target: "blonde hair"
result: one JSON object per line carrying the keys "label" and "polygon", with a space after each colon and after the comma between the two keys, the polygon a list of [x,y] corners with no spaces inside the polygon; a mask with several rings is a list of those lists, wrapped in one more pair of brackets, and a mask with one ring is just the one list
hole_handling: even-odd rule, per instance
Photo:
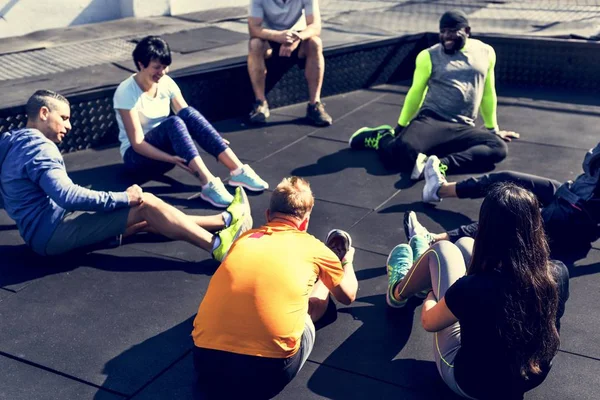
{"label": "blonde hair", "polygon": [[278,213],[290,215],[299,219],[303,219],[312,209],[314,205],[314,198],[308,181],[299,177],[294,176],[284,178],[277,186],[271,196],[269,209],[271,214]]}

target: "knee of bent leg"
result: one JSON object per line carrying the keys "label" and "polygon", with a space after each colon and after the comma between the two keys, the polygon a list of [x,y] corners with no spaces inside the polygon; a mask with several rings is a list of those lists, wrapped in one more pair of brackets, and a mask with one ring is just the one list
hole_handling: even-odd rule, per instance
{"label": "knee of bent leg", "polygon": [[175,116],[171,116],[164,120],[161,124],[162,125],[167,128],[172,129],[179,131],[187,129],[185,123],[181,117],[174,115]]}
{"label": "knee of bent leg", "polygon": [[444,258],[459,256],[461,255],[459,248],[453,243],[444,239],[433,244],[431,248],[440,258],[444,255]]}
{"label": "knee of bent leg", "polygon": [[317,36],[314,36],[307,39],[306,40],[307,51],[317,53],[322,51],[322,47],[323,47],[321,38]]}
{"label": "knee of bent leg", "polygon": [[257,38],[252,38],[249,40],[248,47],[249,53],[254,54],[260,54],[260,55],[264,54],[265,46],[265,42],[263,39]]}
{"label": "knee of bent leg", "polygon": [[142,199],[143,201],[141,205],[144,208],[154,208],[158,207],[159,204],[162,203],[162,200],[153,194],[148,192],[144,192],[142,195]]}
{"label": "knee of bent leg", "polygon": [[494,147],[494,162],[497,163],[503,160],[507,157],[508,153],[508,147],[505,141],[500,138],[498,138],[498,142],[497,143]]}

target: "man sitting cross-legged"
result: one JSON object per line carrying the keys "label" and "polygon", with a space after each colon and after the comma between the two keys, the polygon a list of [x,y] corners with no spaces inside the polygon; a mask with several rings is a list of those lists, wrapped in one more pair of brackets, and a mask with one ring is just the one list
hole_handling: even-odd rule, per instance
{"label": "man sitting cross-legged", "polygon": [[[251,227],[252,221],[246,196],[242,189],[238,187],[235,200],[224,213],[206,217],[186,215],[150,193],[144,193],[138,185],[132,185],[123,192],[107,192],[90,190],[74,184],[67,174],[62,156],[57,146],[71,129],[69,101],[60,94],[47,90],[39,90],[32,95],[26,105],[28,120],[25,128],[5,133],[0,137],[0,190],[7,213],[15,221],[24,240],[39,255],[56,255],[114,238],[121,238],[141,231],[158,233],[174,240],[184,240],[209,252],[219,261],[224,257],[235,238]],[[221,231],[216,235],[207,231]]]}
{"label": "man sitting cross-legged", "polygon": [[346,306],[355,300],[358,285],[353,266],[353,250],[349,234],[336,229],[328,235],[327,246],[306,232],[314,202],[308,181],[292,176],[283,180],[273,192],[267,214],[267,225],[247,232],[236,241],[212,279],[194,322],[194,361],[200,390],[210,398],[271,398],[293,379],[309,356],[315,340],[314,322],[323,316],[329,302],[329,293]]}
{"label": "man sitting cross-legged", "polygon": [[[439,43],[420,52],[417,57],[413,81],[405,101],[395,130],[388,125],[375,128],[362,128],[352,135],[349,142],[352,149],[375,149],[387,169],[412,171],[411,178],[415,180],[422,179],[423,171],[428,156],[437,155],[449,172],[456,173],[460,171],[488,168],[504,159],[507,154],[507,145],[503,142],[520,137],[518,133],[499,130],[496,113],[497,101],[495,86],[494,68],[496,60],[494,49],[489,45],[470,37],[471,30],[466,14],[460,11],[448,11],[441,17],[439,25]],[[486,129],[476,127],[474,122],[480,109]]]}

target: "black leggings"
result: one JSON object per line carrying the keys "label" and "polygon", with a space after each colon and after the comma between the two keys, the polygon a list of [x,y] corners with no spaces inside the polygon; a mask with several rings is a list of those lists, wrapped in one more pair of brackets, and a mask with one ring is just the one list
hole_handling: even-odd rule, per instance
{"label": "black leggings", "polygon": [[[492,185],[502,182],[512,182],[531,191],[537,198],[540,203],[542,215],[546,232],[552,252],[557,257],[566,252],[576,251],[578,246],[587,246],[592,241],[596,239],[597,233],[595,225],[585,213],[574,208],[565,201],[555,196],[556,191],[561,184],[556,180],[513,171],[503,171],[470,178],[456,183],[456,193],[458,198],[481,198],[485,196]],[[464,236],[475,237],[478,229],[478,223],[468,224],[447,232],[453,242]]]}
{"label": "black leggings", "polygon": [[486,130],[459,123],[449,122],[429,111],[423,111],[397,136],[393,138],[389,136],[382,138],[379,144],[378,153],[385,167],[392,170],[410,171],[413,167],[419,153],[438,156],[441,162],[447,166],[452,173],[481,170],[491,167],[506,158],[508,149],[505,142],[499,137]]}

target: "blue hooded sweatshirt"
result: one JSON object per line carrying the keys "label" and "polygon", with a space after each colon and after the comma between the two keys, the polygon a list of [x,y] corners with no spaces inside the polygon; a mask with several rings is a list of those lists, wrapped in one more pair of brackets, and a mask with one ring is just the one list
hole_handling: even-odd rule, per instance
{"label": "blue hooded sweatshirt", "polygon": [[45,255],[46,246],[57,227],[68,212],[75,211],[110,211],[130,205],[127,193],[104,192],[89,190],[73,183],[66,173],[63,157],[55,144],[44,136],[39,130],[26,128],[11,132],[5,132],[0,137],[0,193],[3,198],[5,210],[15,222],[24,241],[38,254]]}

